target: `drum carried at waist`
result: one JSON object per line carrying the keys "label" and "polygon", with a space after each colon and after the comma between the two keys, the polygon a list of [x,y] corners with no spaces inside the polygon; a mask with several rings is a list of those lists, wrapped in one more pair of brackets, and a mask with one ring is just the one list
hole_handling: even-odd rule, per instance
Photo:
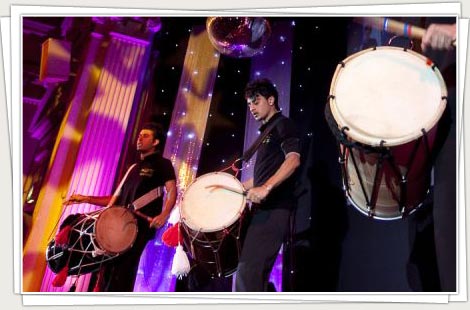
{"label": "drum carried at waist", "polygon": [[234,176],[223,172],[215,172],[203,175],[197,178],[186,190],[183,197],[181,207],[181,223],[184,246],[191,256],[194,262],[202,267],[213,277],[229,276],[236,271],[237,266],[245,233],[243,224],[246,213],[246,199],[243,186]]}
{"label": "drum carried at waist", "polygon": [[445,84],[439,71],[430,60],[419,54],[407,49],[392,47],[378,47],[359,52],[348,57],[338,65],[331,84],[329,102],[326,107],[325,114],[328,122],[339,143],[340,162],[342,169],[344,191],[351,204],[364,214],[373,218],[386,220],[402,218],[416,210],[423,202],[431,185],[432,157],[438,122],[446,108],[447,92]]}
{"label": "drum carried at waist", "polygon": [[84,214],[71,214],[64,220],[56,237],[47,245],[46,258],[47,264],[54,273],[61,271],[64,267],[68,267],[68,275],[75,275],[84,274],[98,270],[101,264],[120,255],[131,248],[136,238],[138,232],[136,219],[130,210],[123,207],[110,207],[108,208]]}

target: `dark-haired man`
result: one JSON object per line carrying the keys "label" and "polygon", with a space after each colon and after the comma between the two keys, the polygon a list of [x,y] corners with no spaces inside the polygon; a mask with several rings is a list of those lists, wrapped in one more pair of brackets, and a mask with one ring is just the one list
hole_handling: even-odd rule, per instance
{"label": "dark-haired man", "polygon": [[134,284],[141,255],[148,241],[154,238],[156,230],[164,225],[168,219],[176,201],[176,179],[174,169],[170,161],[162,156],[159,149],[160,143],[163,139],[163,129],[157,124],[147,123],[142,128],[138,136],[136,146],[141,158],[127,175],[117,197],[107,196],[94,196],[72,195],[64,204],[81,203],[88,203],[100,206],[108,206],[113,199],[115,199],[113,205],[128,206],[138,199],[156,188],[164,186],[166,193],[166,199],[163,203],[163,194],[138,210],[142,216],[136,217],[138,229],[136,240],[130,249],[103,266],[98,281],[101,284],[99,290],[111,292],[133,292]]}
{"label": "dark-haired man", "polygon": [[249,223],[237,270],[235,290],[240,291],[268,291],[269,276],[280,248],[289,231],[289,219],[290,213],[295,204],[294,192],[296,179],[295,173],[300,163],[300,138],[292,120],[282,115],[278,105],[278,92],[272,82],[267,79],[259,79],[248,84],[245,90],[245,97],[250,111],[254,118],[262,123],[260,130],[261,133],[271,124],[275,123],[274,127],[266,137],[258,148],[253,178],[243,183],[247,193],[247,198],[252,201],[252,209],[253,213]]}

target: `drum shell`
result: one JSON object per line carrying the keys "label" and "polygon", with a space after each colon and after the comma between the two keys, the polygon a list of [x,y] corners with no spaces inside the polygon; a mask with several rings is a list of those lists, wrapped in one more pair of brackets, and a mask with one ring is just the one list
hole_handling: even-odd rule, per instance
{"label": "drum shell", "polygon": [[94,256],[92,252],[96,249],[93,244],[94,224],[95,220],[83,214],[70,214],[64,221],[64,223],[70,222],[70,225],[74,226],[79,222],[83,223],[83,227],[88,227],[82,231],[77,231],[75,228],[70,231],[69,241],[67,245],[56,245],[55,240],[51,240],[48,244],[46,252],[46,261],[49,267],[54,273],[58,273],[66,266],[68,266],[68,275],[73,275],[84,274],[97,271],[100,267],[100,261],[105,257],[102,255]]}
{"label": "drum shell", "polygon": [[193,230],[183,223],[181,223],[182,227],[183,244],[186,250],[190,255],[193,262],[206,270],[211,277],[225,277],[229,276],[235,272],[237,267],[243,244],[246,234],[246,230],[249,214],[246,210],[237,221],[228,227],[219,231],[205,232]]}
{"label": "drum shell", "polygon": [[[90,273],[98,270],[103,262],[110,260],[130,249],[132,246],[137,234],[137,227],[136,220],[133,216],[130,211],[122,207],[112,207],[84,214],[72,214],[66,217],[60,228],[61,230],[66,226],[72,226],[66,245],[57,245],[54,239],[49,242],[46,251],[46,261],[51,270],[56,273],[68,266],[68,275],[76,275]],[[107,231],[109,225],[114,223],[118,228],[127,227],[122,232],[116,232],[115,230]],[[125,241],[113,246],[112,242],[118,240],[119,235],[127,234]],[[102,237],[97,239],[97,226],[100,227]],[[125,222],[117,220],[122,214]],[[111,236],[105,236],[109,233],[115,234]]]}
{"label": "drum shell", "polygon": [[[427,135],[427,146],[424,140],[413,141],[405,144],[388,148],[390,158],[384,158],[379,170],[380,149],[376,148],[377,152],[367,152],[357,148],[352,148],[347,154],[345,165],[347,173],[344,179],[347,195],[353,205],[363,213],[378,219],[395,219],[400,218],[405,214],[409,214],[418,207],[425,199],[428,193],[431,181],[432,156],[429,150],[433,148],[437,127],[436,125]],[[379,176],[377,182],[378,189],[375,205],[368,207],[367,197],[371,199],[377,172]],[[365,196],[360,182],[359,174],[363,183],[366,192]],[[406,176],[406,184],[401,184],[403,176]],[[342,151],[345,152],[345,146],[341,145]],[[405,198],[401,201],[402,193]],[[400,210],[402,204],[405,209]]]}

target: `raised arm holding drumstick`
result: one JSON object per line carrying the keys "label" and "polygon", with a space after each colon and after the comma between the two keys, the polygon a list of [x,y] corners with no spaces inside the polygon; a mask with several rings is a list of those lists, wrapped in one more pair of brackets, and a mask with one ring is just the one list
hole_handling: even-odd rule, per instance
{"label": "raised arm holding drumstick", "polygon": [[360,18],[355,18],[356,21],[367,24],[374,28],[398,35],[421,40],[421,49],[424,51],[429,48],[440,50],[450,49],[454,47],[456,43],[456,23],[448,24],[442,24],[432,23],[427,28],[423,28],[391,19],[382,17],[364,17]]}

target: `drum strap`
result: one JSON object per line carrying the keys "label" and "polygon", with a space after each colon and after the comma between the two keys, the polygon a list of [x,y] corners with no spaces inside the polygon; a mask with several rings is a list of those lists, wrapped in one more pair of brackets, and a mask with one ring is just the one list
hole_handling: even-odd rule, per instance
{"label": "drum strap", "polygon": [[116,189],[110,201],[107,206],[107,207],[111,207],[115,202],[120,193],[122,187],[130,172],[136,165],[137,164],[133,164],[127,171],[120,183],[118,187]]}
{"label": "drum strap", "polygon": [[[145,206],[149,203],[158,198],[163,194],[163,187],[160,186],[153,189],[148,192],[137,199],[133,201],[131,205],[133,206],[135,211],[136,211]],[[115,202],[120,193],[122,187],[129,174],[136,165],[137,164],[133,164],[127,171],[116,190],[115,191],[110,202],[107,207],[111,207]]]}
{"label": "drum strap", "polygon": [[162,196],[163,191],[163,187],[157,187],[143,195],[137,199],[132,203],[132,207],[133,206],[135,211],[136,211],[145,206],[154,200]]}
{"label": "drum strap", "polygon": [[243,153],[239,160],[248,161],[249,161],[261,144],[262,142],[273,129],[282,118],[280,117],[271,122],[266,128],[258,137],[248,150]]}

